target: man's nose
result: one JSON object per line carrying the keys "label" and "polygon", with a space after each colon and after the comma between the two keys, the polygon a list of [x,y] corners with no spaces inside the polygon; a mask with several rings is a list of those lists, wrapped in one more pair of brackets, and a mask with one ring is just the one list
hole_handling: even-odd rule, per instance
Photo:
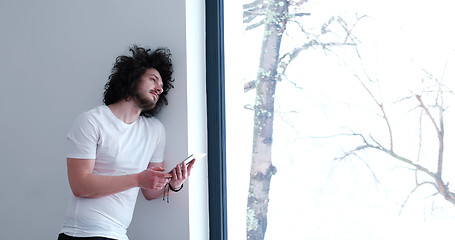
{"label": "man's nose", "polygon": [[162,87],[159,87],[159,86],[155,88],[155,91],[159,94],[161,94],[163,91]]}

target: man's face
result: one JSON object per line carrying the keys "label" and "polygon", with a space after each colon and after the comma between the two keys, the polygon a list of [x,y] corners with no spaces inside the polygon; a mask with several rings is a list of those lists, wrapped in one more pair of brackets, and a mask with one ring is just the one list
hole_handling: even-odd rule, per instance
{"label": "man's face", "polygon": [[150,110],[154,108],[159,99],[159,95],[163,92],[163,85],[161,77],[158,71],[153,68],[149,68],[141,77],[138,86],[136,95],[134,96],[134,100],[138,106],[144,110]]}

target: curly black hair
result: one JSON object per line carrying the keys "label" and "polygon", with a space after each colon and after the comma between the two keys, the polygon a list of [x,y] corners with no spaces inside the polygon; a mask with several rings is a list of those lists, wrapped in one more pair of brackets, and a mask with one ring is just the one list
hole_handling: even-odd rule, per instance
{"label": "curly black hair", "polygon": [[154,68],[159,72],[163,83],[163,91],[160,95],[159,99],[154,108],[150,110],[145,110],[141,112],[141,115],[147,117],[151,117],[155,115],[160,111],[162,106],[168,104],[166,97],[169,90],[174,87],[173,85],[174,79],[172,78],[173,68],[170,50],[166,48],[158,48],[154,50],[143,48],[135,45],[129,49],[133,56],[121,56],[117,57],[109,77],[109,81],[105,84],[104,89],[105,89],[103,102],[107,105],[115,103],[121,100],[129,100],[137,93],[137,86],[140,80],[141,76],[145,73],[147,69]]}

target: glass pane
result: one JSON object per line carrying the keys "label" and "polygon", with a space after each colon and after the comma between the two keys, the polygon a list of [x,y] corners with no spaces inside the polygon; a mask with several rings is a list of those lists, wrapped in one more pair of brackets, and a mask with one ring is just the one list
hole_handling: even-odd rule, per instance
{"label": "glass pane", "polygon": [[455,19],[448,1],[384,1],[362,0],[338,1],[334,0],[294,1],[271,0],[255,1],[225,1],[225,29],[227,144],[228,234],[230,239],[311,239],[419,239],[432,238],[449,239],[455,220],[455,202],[454,187],[448,183],[455,182],[454,116],[455,30],[449,26]]}

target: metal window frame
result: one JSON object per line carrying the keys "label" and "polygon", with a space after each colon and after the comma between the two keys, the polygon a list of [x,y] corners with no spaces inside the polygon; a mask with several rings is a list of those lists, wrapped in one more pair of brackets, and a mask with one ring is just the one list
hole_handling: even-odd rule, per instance
{"label": "metal window frame", "polygon": [[227,240],[227,209],[226,186],[226,146],[225,113],[225,97],[224,84],[225,80],[224,57],[224,17],[223,0],[205,0],[206,14],[206,74],[207,108],[208,146],[208,176],[209,198],[209,235],[211,240]]}

